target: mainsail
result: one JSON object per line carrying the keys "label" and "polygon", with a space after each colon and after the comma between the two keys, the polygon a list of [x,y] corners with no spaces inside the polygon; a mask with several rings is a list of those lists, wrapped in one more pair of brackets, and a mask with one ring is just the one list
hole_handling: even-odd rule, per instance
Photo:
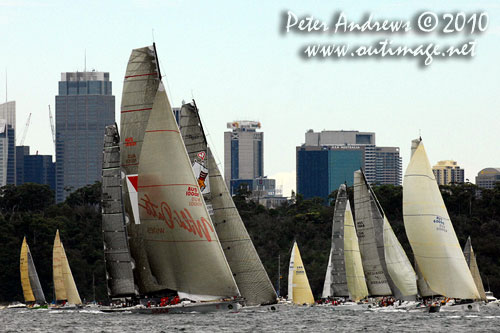
{"label": "mainsail", "polygon": [[56,300],[59,301],[64,300],[76,305],[82,304],[76,285],[73,278],[63,245],[60,240],[59,230],[57,230],[54,242],[53,251],[53,278]]}
{"label": "mainsail", "polygon": [[163,85],[160,83],[153,104],[143,139],[138,169],[138,193],[140,222],[143,232],[142,242],[148,259],[150,270],[158,285],[163,289],[168,289],[191,294],[227,297],[238,296],[239,292],[219,241],[192,170],[191,165]]}
{"label": "mainsail", "polygon": [[429,162],[423,145],[420,140],[414,140],[412,147],[413,153],[404,177],[403,192],[403,213],[406,232],[419,268],[423,276],[432,290],[444,296],[449,297],[467,299],[478,299],[479,295],[461,249]]}
{"label": "mainsail", "polygon": [[[154,45],[132,50],[128,63],[124,80],[121,108],[120,135],[121,139],[120,146],[120,152],[121,170],[123,174],[122,184],[123,202],[131,255],[135,264],[134,277],[141,294],[149,294],[164,289],[152,274],[148,256],[143,240],[147,235],[147,231],[141,223],[139,216],[138,195],[137,186],[139,165],[145,131],[161,79]],[[125,292],[129,292],[131,288],[127,287]]]}
{"label": "mainsail", "polygon": [[483,284],[480,273],[478,267],[475,255],[471,244],[471,240],[470,235],[463,250],[465,258],[470,270],[481,299],[486,301],[486,297]]}
{"label": "mainsail", "polygon": [[132,268],[132,263],[128,243],[127,229],[125,223],[122,199],[122,188],[121,183],[119,135],[116,125],[108,125],[105,130],[102,173],[102,226],[104,246],[104,253],[108,291],[109,296],[114,297],[120,297],[135,295],[134,279]]}
{"label": "mainsail", "polygon": [[362,259],[368,287],[371,295],[390,295],[391,290],[396,297],[417,295],[416,275],[402,247],[394,233],[381,206],[376,197],[363,172],[359,170],[354,173],[354,197],[356,213],[356,223]]}
{"label": "mainsail", "polygon": [[[197,179],[200,186],[205,185],[204,196],[206,205],[212,207],[212,220],[229,265],[241,294],[245,299],[247,305],[276,303],[276,294],[243,222],[235,206],[220,172],[214,157],[208,147],[196,106],[193,102],[193,104],[184,104],[181,109],[180,118],[180,130]],[[196,165],[206,168],[208,174],[196,172]]]}
{"label": "mainsail", "polygon": [[290,260],[288,280],[288,299],[292,301],[296,304],[314,304],[314,300],[304,266],[301,257],[298,247],[297,243],[295,240],[292,250]]}
{"label": "mainsail", "polygon": [[370,192],[361,170],[354,171],[354,201],[357,233],[364,271],[367,285],[370,295],[375,296],[381,296],[392,295],[390,278],[385,261],[384,248],[384,218]]}
{"label": "mainsail", "polygon": [[349,201],[347,195],[346,187],[343,183],[339,188],[335,204],[332,229],[332,241],[329,266],[330,278],[326,277],[322,296],[327,297],[331,296],[338,297],[349,297],[355,301],[365,298],[368,294],[362,263],[356,231]]}
{"label": "mainsail", "polygon": [[39,304],[46,303],[45,297],[39,280],[37,272],[35,268],[33,260],[25,237],[24,237],[21,250],[20,259],[20,271],[21,281],[25,302],[35,302]]}

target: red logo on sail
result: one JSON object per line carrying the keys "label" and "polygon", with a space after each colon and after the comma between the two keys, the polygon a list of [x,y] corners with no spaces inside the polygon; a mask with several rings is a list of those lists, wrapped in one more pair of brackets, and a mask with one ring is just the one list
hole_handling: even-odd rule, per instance
{"label": "red logo on sail", "polygon": [[135,146],[136,144],[136,142],[134,142],[133,137],[127,137],[129,138],[125,138],[125,145],[126,147]]}
{"label": "red logo on sail", "polygon": [[196,155],[203,161],[205,159],[206,155],[207,154],[203,151],[202,151]]}
{"label": "red logo on sail", "polygon": [[168,204],[164,201],[159,204],[156,204],[151,201],[148,195],[144,195],[139,206],[146,210],[147,215],[157,218],[165,222],[165,223],[170,229],[174,229],[176,226],[202,238],[205,238],[208,242],[212,241],[210,232],[215,232],[210,222],[202,216],[199,220],[194,220],[189,210],[186,207],[179,212],[176,210],[172,210]]}

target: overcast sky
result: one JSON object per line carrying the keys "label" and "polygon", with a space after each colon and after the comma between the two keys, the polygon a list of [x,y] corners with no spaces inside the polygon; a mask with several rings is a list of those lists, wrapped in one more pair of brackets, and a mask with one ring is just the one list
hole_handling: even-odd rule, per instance
{"label": "overcast sky", "polygon": [[[235,120],[259,120],[264,134],[264,170],[268,176],[277,178],[286,195],[295,184],[295,147],[302,144],[306,130],[354,130],[375,132],[377,146],[400,146],[404,170],[409,160],[411,140],[422,134],[431,164],[447,159],[456,160],[465,170],[465,176],[474,182],[477,172],[486,167],[500,167],[499,141],[500,119],[499,113],[500,97],[498,86],[500,75],[500,3],[496,1],[440,1],[439,6],[433,1],[322,1],[185,1],[150,0],[138,1],[56,1],[0,0],[0,70],[8,75],[8,99],[17,101],[18,139],[22,134],[28,114],[33,113],[25,144],[41,154],[54,154],[47,105],[54,107],[61,72],[84,71],[84,55],[86,51],[86,69],[110,72],[116,103],[116,119],[118,123],[123,77],[131,49],[149,45],[156,40],[162,73],[173,105],[195,98],[211,142],[219,158],[223,159],[223,135],[227,122]],[[420,35],[410,32],[393,35],[377,33],[331,35],[283,33],[284,17],[289,10],[298,16],[311,15],[330,23],[334,14],[343,11],[350,20],[361,22],[364,15],[370,13],[376,18],[411,20],[414,15],[426,10],[441,14],[447,12],[487,12],[490,25],[485,33],[476,35],[462,33],[445,35],[435,33]],[[422,43],[453,45],[476,40],[476,56],[471,59],[436,59],[430,66],[421,67],[417,59],[386,59],[366,58],[354,60],[304,59],[299,53],[307,44],[322,43],[370,44],[387,38],[397,43],[411,46]],[[5,101],[5,79],[0,79],[0,101]]]}

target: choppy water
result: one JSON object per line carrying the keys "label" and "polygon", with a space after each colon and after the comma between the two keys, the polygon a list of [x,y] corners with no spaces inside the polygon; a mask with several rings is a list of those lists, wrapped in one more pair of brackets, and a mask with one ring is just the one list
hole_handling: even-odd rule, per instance
{"label": "choppy water", "polygon": [[326,331],[345,332],[349,331],[399,332],[403,331],[413,332],[417,331],[438,332],[476,332],[500,330],[500,308],[492,308],[482,307],[479,313],[442,313],[433,314],[398,312],[336,312],[327,307],[289,307],[281,308],[279,312],[225,313],[165,315],[143,315],[123,313],[101,313],[97,311],[63,311],[16,309],[0,310],[0,332],[169,332],[174,331],[197,332],[292,332],[301,331],[322,332]]}

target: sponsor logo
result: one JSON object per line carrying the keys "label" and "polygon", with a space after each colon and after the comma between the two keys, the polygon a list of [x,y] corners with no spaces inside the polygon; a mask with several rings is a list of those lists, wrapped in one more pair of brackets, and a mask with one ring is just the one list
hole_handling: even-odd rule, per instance
{"label": "sponsor logo", "polygon": [[125,146],[127,147],[136,146],[136,142],[134,142],[133,137],[127,137],[129,138],[125,138]]}
{"label": "sponsor logo", "polygon": [[193,218],[190,212],[187,208],[181,209],[180,211],[174,210],[164,201],[159,204],[153,203],[150,199],[148,195],[144,195],[140,200],[139,206],[145,210],[147,215],[158,219],[165,222],[168,228],[172,229],[176,228],[180,228],[200,237],[201,238],[205,238],[208,242],[212,241],[211,234],[214,230],[210,222],[206,219],[203,216],[196,220]]}
{"label": "sponsor logo", "polygon": [[203,151],[202,151],[196,155],[203,161],[205,159],[206,155],[207,154]]}
{"label": "sponsor logo", "polygon": [[438,216],[436,216],[436,217],[433,221],[436,227],[436,230],[439,231],[447,232],[446,226],[444,221],[442,217]]}
{"label": "sponsor logo", "polygon": [[189,186],[186,192],[186,196],[199,197],[199,193],[197,188],[192,186]]}

